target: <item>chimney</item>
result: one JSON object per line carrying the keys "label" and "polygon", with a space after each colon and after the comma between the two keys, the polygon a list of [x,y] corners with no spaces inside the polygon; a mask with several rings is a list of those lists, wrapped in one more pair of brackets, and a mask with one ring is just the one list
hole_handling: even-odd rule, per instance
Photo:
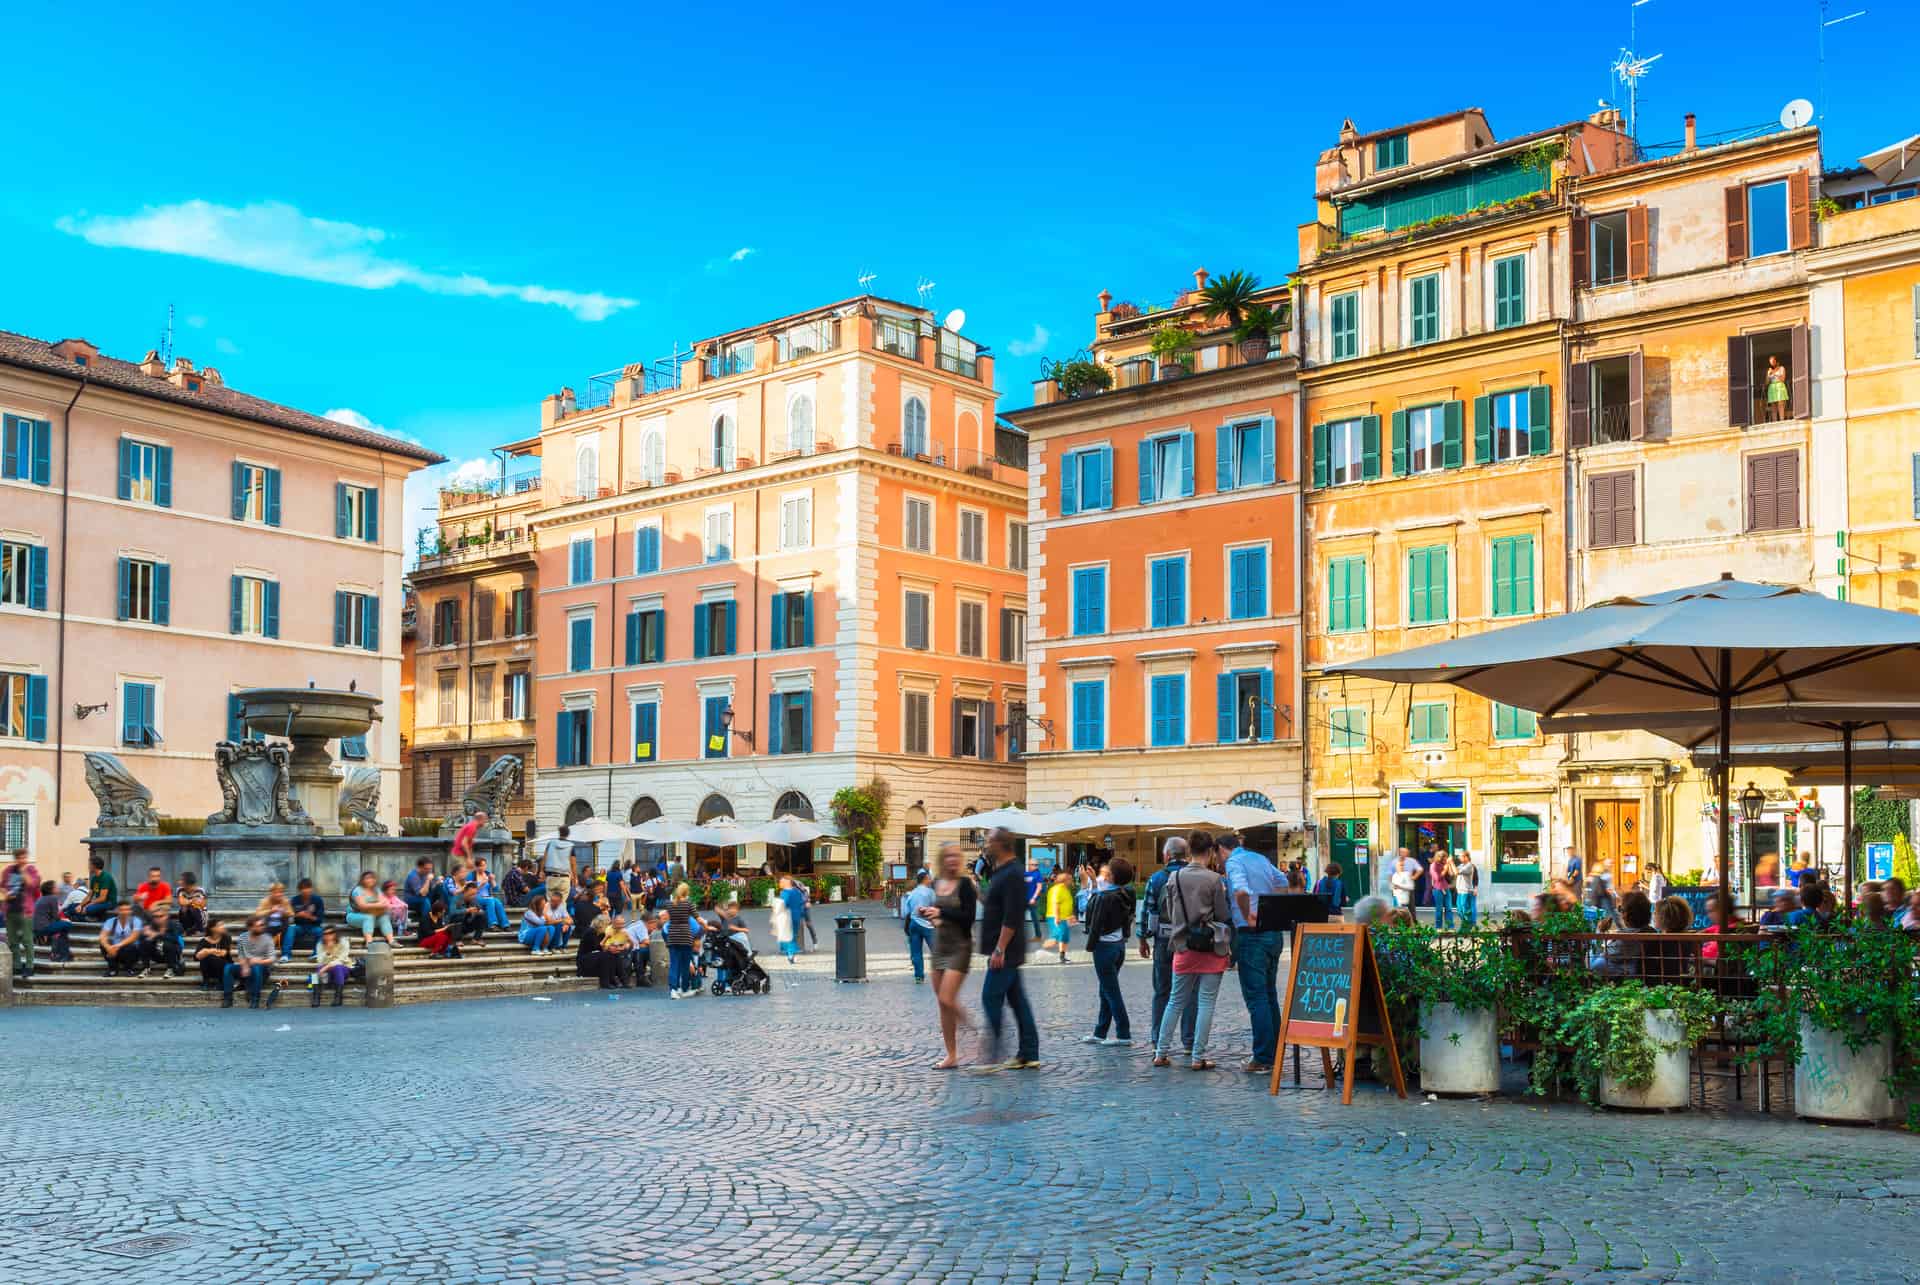
{"label": "chimney", "polygon": [[177,387],[197,390],[199,381],[192,362],[184,357],[176,357],[171,371],[167,376],[168,380]]}
{"label": "chimney", "polygon": [[1097,295],[1101,313],[1109,312],[1113,295],[1109,291],[1104,289]]}
{"label": "chimney", "polygon": [[161,361],[157,350],[149,350],[141,362],[139,368],[143,374],[158,377],[165,375],[165,366]]}
{"label": "chimney", "polygon": [[200,373],[204,382],[210,385],[219,385],[223,382],[220,374],[215,367],[204,367]]}
{"label": "chimney", "polygon": [[1687,154],[1697,150],[1697,140],[1696,117],[1694,113],[1688,111],[1684,118],[1684,150]]}
{"label": "chimney", "polygon": [[1205,288],[1207,284],[1209,275],[1208,271],[1203,267],[1195,270],[1194,274],[1195,286],[1195,290],[1200,290]]}

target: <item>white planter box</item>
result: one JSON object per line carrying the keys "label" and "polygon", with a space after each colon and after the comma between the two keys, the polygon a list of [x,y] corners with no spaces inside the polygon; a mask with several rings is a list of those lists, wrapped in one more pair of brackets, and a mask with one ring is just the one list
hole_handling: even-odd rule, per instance
{"label": "white planter box", "polygon": [[842,885],[831,885],[828,890],[830,902],[839,902],[843,900],[844,889]]}
{"label": "white planter box", "polygon": [[1660,1046],[1677,1046],[1670,1052],[1655,1050],[1653,1081],[1643,1089],[1625,1089],[1603,1073],[1600,1085],[1601,1101],[1605,1106],[1649,1110],[1686,1108],[1690,1105],[1689,1049],[1684,1042],[1685,1033],[1682,1024],[1671,1010],[1654,1010],[1646,1013],[1643,1019],[1648,1037]]}
{"label": "white planter box", "polygon": [[1420,1064],[1420,1086],[1423,1091],[1444,1094],[1481,1094],[1497,1092],[1500,1086],[1500,1047],[1494,1011],[1466,1011],[1447,1003],[1423,1003],[1421,1011]]}
{"label": "white planter box", "polygon": [[1894,1115],[1894,1104],[1884,1079],[1891,1070],[1891,1048],[1887,1037],[1853,1052],[1839,1032],[1814,1028],[1804,1016],[1798,1021],[1802,1053],[1794,1068],[1795,1114],[1807,1119],[1854,1122],[1879,1122]]}

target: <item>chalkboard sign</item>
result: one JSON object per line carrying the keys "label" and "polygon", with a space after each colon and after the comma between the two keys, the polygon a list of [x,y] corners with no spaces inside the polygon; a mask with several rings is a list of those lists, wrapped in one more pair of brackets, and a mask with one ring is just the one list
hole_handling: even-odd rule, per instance
{"label": "chalkboard sign", "polygon": [[1343,1103],[1351,1103],[1356,1050],[1363,1044],[1385,1048],[1395,1088],[1403,1099],[1407,1094],[1376,963],[1365,924],[1299,924],[1293,939],[1293,965],[1281,1011],[1281,1026],[1269,1092],[1278,1093],[1286,1045],[1319,1047],[1328,1085],[1333,1084],[1332,1049],[1344,1053]]}

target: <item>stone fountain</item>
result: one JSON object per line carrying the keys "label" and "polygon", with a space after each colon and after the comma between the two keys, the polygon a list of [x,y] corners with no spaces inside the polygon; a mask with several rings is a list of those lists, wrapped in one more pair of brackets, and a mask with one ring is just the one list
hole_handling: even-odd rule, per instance
{"label": "stone fountain", "polygon": [[289,741],[292,749],[259,741],[221,742],[216,745],[216,762],[226,806],[222,812],[208,818],[209,832],[227,832],[227,827],[302,826],[340,834],[340,779],[327,748],[328,741],[365,735],[379,715],[380,698],[370,693],[308,688],[255,688],[237,693],[241,722],[248,730]]}

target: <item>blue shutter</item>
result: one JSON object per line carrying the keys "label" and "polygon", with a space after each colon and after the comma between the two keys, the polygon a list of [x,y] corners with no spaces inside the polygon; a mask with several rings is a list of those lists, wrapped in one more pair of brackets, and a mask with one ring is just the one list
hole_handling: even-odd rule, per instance
{"label": "blue shutter", "polygon": [[244,517],[246,493],[246,465],[236,461],[231,466],[232,489],[231,506],[231,518],[237,522]]}
{"label": "blue shutter", "polygon": [[1260,740],[1271,742],[1274,738],[1274,675],[1271,669],[1260,670],[1260,695],[1262,703],[1260,714]]}
{"label": "blue shutter", "polygon": [[172,448],[168,446],[158,446],[154,448],[155,469],[154,486],[154,501],[160,507],[171,507],[171,474]]}
{"label": "blue shutter", "polygon": [[230,575],[230,634],[237,635],[241,633],[243,626],[243,599],[244,585],[243,578],[238,575]]}
{"label": "blue shutter", "polygon": [[140,685],[128,683],[122,688],[122,728],[120,740],[123,745],[137,745],[140,741],[138,729],[140,725]]}
{"label": "blue shutter", "polygon": [[340,743],[340,758],[348,760],[365,760],[368,754],[365,734],[356,736],[341,738]]}
{"label": "blue shutter", "polygon": [[264,610],[264,619],[263,628],[265,635],[270,638],[278,638],[280,634],[279,610],[280,606],[280,584],[276,581],[266,581],[263,586]]}
{"label": "blue shutter", "polygon": [[1138,444],[1138,457],[1139,467],[1138,490],[1139,503],[1143,505],[1151,503],[1155,496],[1156,491],[1153,474],[1154,452],[1154,439],[1144,438]]}
{"label": "blue shutter", "polygon": [[347,538],[350,534],[350,517],[348,501],[348,489],[345,483],[335,483],[335,533],[337,538]]}
{"label": "blue shutter", "polygon": [[362,537],[366,542],[378,544],[379,540],[379,488],[364,488]]}
{"label": "blue shutter", "polygon": [[29,548],[28,605],[33,610],[46,611],[47,559],[46,547],[36,545]]}
{"label": "blue shutter", "polygon": [[563,710],[556,713],[555,756],[556,767],[571,766],[571,712]]}
{"label": "blue shutter", "polygon": [[1101,488],[1098,507],[1102,510],[1110,510],[1113,506],[1112,486],[1113,478],[1113,452],[1110,446],[1099,447],[1098,457],[1100,462]]}
{"label": "blue shutter", "polygon": [[342,591],[335,591],[334,599],[333,646],[343,647],[347,644],[349,629],[348,623],[349,595]]}
{"label": "blue shutter", "polygon": [[47,734],[47,678],[43,675],[29,674],[26,681],[27,694],[26,735],[30,741],[45,742]]}
{"label": "blue shutter", "polygon": [[771,693],[769,697],[768,716],[767,753],[775,756],[783,752],[781,742],[783,705],[785,698],[781,693]]}
{"label": "blue shutter", "polygon": [[1061,491],[1061,516],[1073,516],[1078,510],[1077,484],[1078,480],[1079,458],[1077,454],[1069,453],[1062,456],[1059,472]]}
{"label": "blue shutter", "polygon": [[775,593],[771,599],[770,647],[777,650],[787,648],[785,621],[785,602],[787,595],[783,593]]}
{"label": "blue shutter", "polygon": [[265,511],[267,524],[276,527],[281,526],[281,473],[278,468],[265,470]]}
{"label": "blue shutter", "polygon": [[653,662],[664,662],[666,627],[666,614],[664,610],[655,611],[656,623],[652,638],[652,647],[649,659]]}
{"label": "blue shutter", "polygon": [[1276,428],[1273,420],[1269,417],[1261,421],[1260,430],[1262,484],[1273,484],[1276,479]]}
{"label": "blue shutter", "polygon": [[130,617],[130,569],[129,560],[123,557],[117,560],[117,619],[123,621]]}
{"label": "blue shutter", "polygon": [[[811,692],[798,694],[790,698],[800,702],[801,712],[801,744],[796,748],[799,753],[812,753]],[[990,728],[982,734],[990,736]]]}
{"label": "blue shutter", "polygon": [[1231,672],[1223,672],[1217,676],[1217,740],[1221,743],[1230,743],[1235,739],[1234,696],[1235,675]]}
{"label": "blue shutter", "polygon": [[28,430],[26,421],[12,414],[0,415],[0,478],[13,479],[24,478],[27,474],[27,462]]}
{"label": "blue shutter", "polygon": [[810,647],[814,645],[814,619],[813,604],[814,596],[813,591],[809,591],[802,596],[802,646]]}
{"label": "blue shutter", "polygon": [[640,664],[640,612],[630,611],[625,618],[624,663],[629,666]]}
{"label": "blue shutter", "polygon": [[363,631],[366,650],[376,652],[380,649],[379,626],[379,598],[375,596],[362,596],[361,603],[363,614]]}
{"label": "blue shutter", "polygon": [[132,444],[129,439],[123,437],[118,440],[118,470],[117,497],[122,500],[130,500],[132,495],[132,473],[131,468]]}
{"label": "blue shutter", "polygon": [[736,634],[737,604],[733,601],[728,601],[721,605],[724,612],[724,654],[729,655],[736,654]]}
{"label": "blue shutter", "polygon": [[47,421],[37,421],[32,426],[31,480],[35,485],[50,486],[50,461],[51,423]]}
{"label": "blue shutter", "polygon": [[1224,424],[1216,427],[1216,490],[1222,492],[1234,489],[1234,456],[1232,448],[1232,429]]}
{"label": "blue shutter", "polygon": [[695,605],[693,618],[694,626],[694,637],[693,654],[695,658],[705,658],[708,654],[709,626],[709,615],[712,604],[701,603]]}
{"label": "blue shutter", "polygon": [[227,722],[225,739],[230,742],[238,742],[244,739],[245,731],[241,718],[243,708],[241,698],[236,694],[230,694],[227,703]]}
{"label": "blue shutter", "polygon": [[1193,433],[1188,430],[1182,432],[1179,437],[1180,444],[1181,474],[1180,492],[1182,496],[1190,497],[1195,493],[1194,474],[1195,447]]}

